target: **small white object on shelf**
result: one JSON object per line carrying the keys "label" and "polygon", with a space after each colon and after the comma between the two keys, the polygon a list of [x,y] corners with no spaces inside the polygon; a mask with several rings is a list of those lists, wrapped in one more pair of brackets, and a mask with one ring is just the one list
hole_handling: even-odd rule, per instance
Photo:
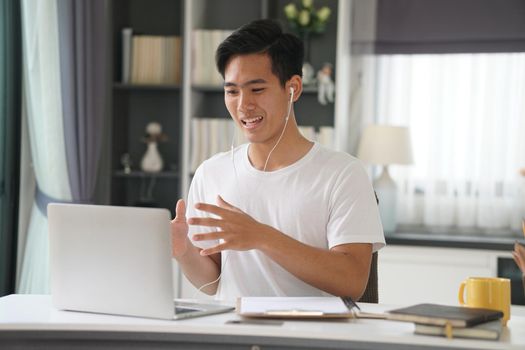
{"label": "small white object on shelf", "polygon": [[325,105],[328,103],[334,103],[335,85],[331,77],[333,69],[333,65],[329,63],[325,63],[322,68],[322,69],[317,72],[318,94],[318,100],[321,105]]}
{"label": "small white object on shelf", "polygon": [[141,163],[141,169],[146,172],[154,173],[159,172],[163,169],[164,163],[161,155],[158,149],[158,141],[166,141],[166,136],[162,132],[162,127],[160,123],[154,122],[149,122],[146,128],[147,136],[144,140],[147,144],[147,148],[146,152],[142,158]]}

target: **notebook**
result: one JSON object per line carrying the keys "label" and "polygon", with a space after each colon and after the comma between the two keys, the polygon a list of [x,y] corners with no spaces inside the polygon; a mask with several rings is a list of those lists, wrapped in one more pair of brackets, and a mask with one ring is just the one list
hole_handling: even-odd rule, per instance
{"label": "notebook", "polygon": [[179,319],[225,312],[233,310],[231,306],[209,303],[193,303],[181,301],[174,301],[170,227],[171,213],[166,209],[67,204],[49,204],[48,209],[49,239],[50,249],[50,268],[52,303],[57,309],[165,319]]}
{"label": "notebook", "polygon": [[[329,297],[246,297],[238,298],[237,303],[237,313],[241,316],[249,318],[308,319],[323,319],[327,318],[331,319],[344,318],[365,318],[384,319],[386,316],[382,309],[379,310],[368,304],[361,304],[361,308],[354,303],[351,305],[345,302],[344,298],[327,296]],[[364,305],[367,309],[362,309]]]}
{"label": "notebook", "polygon": [[503,312],[495,310],[456,306],[452,306],[433,304],[419,304],[408,307],[392,310],[387,313],[387,319],[412,322],[420,324],[444,326],[448,324],[453,327],[468,327],[494,320],[498,320],[503,317]]}
{"label": "notebook", "polygon": [[[452,328],[452,337],[481,339],[494,340],[498,340],[501,334],[503,328],[501,320],[496,320],[465,328]],[[415,324],[415,333],[417,334],[430,335],[447,336],[447,332],[446,327],[442,326],[427,325],[421,324]]]}
{"label": "notebook", "polygon": [[237,304],[237,313],[242,316],[247,317],[270,318],[349,318],[354,317],[353,312],[345,304],[341,298],[335,297],[243,297],[238,299]]}

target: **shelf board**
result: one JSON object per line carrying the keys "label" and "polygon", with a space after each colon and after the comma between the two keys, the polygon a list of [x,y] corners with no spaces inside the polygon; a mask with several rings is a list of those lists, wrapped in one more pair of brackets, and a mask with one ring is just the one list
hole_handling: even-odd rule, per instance
{"label": "shelf board", "polygon": [[178,173],[174,171],[164,171],[155,173],[151,173],[142,171],[131,171],[130,173],[126,173],[122,170],[118,170],[113,172],[113,176],[115,177],[124,178],[147,178],[151,177],[164,178],[170,178],[175,179],[179,177]]}
{"label": "shelf board", "polygon": [[193,91],[202,92],[224,92],[224,87],[221,85],[192,85],[192,89]]}
{"label": "shelf board", "polygon": [[157,90],[179,91],[182,87],[180,85],[170,84],[138,84],[128,83],[114,82],[113,87],[117,90],[131,90],[138,91],[142,90],[146,91]]}
{"label": "shelf board", "polygon": [[[224,92],[224,90],[223,86],[211,85],[193,85],[192,88],[193,91],[202,92]],[[308,94],[315,93],[319,92],[317,86],[313,85],[314,86],[303,86],[303,93]]]}

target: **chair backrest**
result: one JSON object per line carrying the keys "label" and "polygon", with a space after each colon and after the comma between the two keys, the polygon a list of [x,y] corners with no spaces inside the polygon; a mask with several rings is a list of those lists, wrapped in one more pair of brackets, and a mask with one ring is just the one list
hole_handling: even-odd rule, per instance
{"label": "chair backrest", "polygon": [[368,280],[367,285],[363,294],[359,300],[360,302],[373,303],[378,303],[378,276],[377,272],[378,258],[378,253],[376,252],[372,254],[372,258],[370,271]]}
{"label": "chair backrest", "polygon": [[[377,268],[378,262],[378,253],[376,252],[372,254],[372,258],[369,276],[368,282],[364,292],[362,296],[359,300],[361,302],[374,303],[378,303],[378,276],[377,272],[378,266]],[[379,206],[379,200],[375,191],[374,190],[374,194],[376,199],[376,202]]]}

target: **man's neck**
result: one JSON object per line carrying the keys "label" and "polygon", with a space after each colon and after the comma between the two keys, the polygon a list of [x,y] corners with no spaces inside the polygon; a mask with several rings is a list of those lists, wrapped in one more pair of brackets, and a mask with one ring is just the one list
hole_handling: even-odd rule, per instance
{"label": "man's neck", "polygon": [[[296,162],[307,154],[313,145],[313,143],[302,136],[296,127],[286,133],[272,153],[269,159],[268,156],[274,146],[276,141],[266,144],[267,143],[262,144],[254,143],[250,144],[248,155],[251,163],[257,170],[274,171],[286,167]],[[268,159],[268,162],[265,170],[264,168]]]}

